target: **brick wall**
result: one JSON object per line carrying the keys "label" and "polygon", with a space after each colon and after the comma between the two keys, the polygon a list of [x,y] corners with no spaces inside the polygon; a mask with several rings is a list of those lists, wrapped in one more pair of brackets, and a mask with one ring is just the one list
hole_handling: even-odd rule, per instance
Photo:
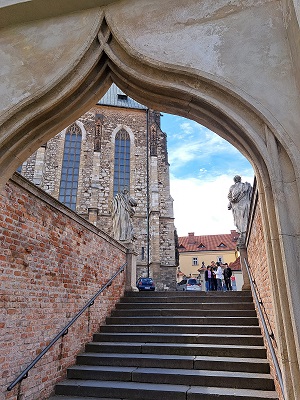
{"label": "brick wall", "polygon": [[[276,341],[274,313],[274,307],[272,299],[271,283],[270,279],[267,256],[264,232],[263,231],[262,215],[260,207],[258,193],[256,192],[254,196],[255,200],[253,203],[250,228],[248,235],[247,251],[248,257],[248,263],[257,288],[258,296],[262,302],[264,311],[264,315],[269,332],[273,332],[275,336],[272,342],[277,357],[278,359],[278,355]],[[266,347],[271,368],[271,373],[275,381],[277,391],[280,395],[280,389],[272,359],[267,343],[262,325],[260,320],[261,331],[264,337],[264,342]]]}
{"label": "brick wall", "polygon": [[126,260],[126,252],[124,247],[120,245],[98,229],[16,174],[7,184],[0,196],[0,235],[1,241],[0,264],[1,289],[0,298],[1,309],[0,314],[0,346],[1,350],[0,399],[41,400],[48,398],[53,389],[55,382],[63,378],[67,367],[74,363],[76,354],[84,349],[84,345],[105,321],[105,318],[123,293],[125,274],[119,275],[114,282],[75,323],[66,336],[59,340],[29,373],[28,378],[21,383],[19,398],[17,397],[18,385],[10,392],[5,391],[7,387],[73,317]]}

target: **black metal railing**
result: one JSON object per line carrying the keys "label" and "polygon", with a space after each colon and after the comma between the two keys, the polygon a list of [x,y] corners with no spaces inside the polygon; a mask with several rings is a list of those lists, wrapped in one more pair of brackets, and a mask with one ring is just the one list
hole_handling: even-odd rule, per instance
{"label": "black metal railing", "polygon": [[250,267],[248,264],[246,259],[244,259],[244,264],[248,273],[251,287],[252,289],[254,299],[256,303],[261,322],[264,330],[265,336],[267,343],[273,362],[276,373],[281,390],[282,394],[284,400],[286,399],[285,395],[284,386],[283,382],[282,375],[276,354],[274,348],[272,341],[274,339],[274,335],[271,328],[271,332],[269,332],[264,315],[263,310],[263,304],[262,300],[259,300],[257,292],[258,292],[255,281],[251,274]]}
{"label": "black metal railing", "polygon": [[119,274],[123,272],[127,263],[124,263],[114,275],[109,279],[107,283],[103,285],[99,291],[88,301],[85,305],[73,318],[55,337],[42,351],[28,366],[7,388],[8,391],[10,391],[20,382],[28,377],[28,373],[36,364],[59,339],[67,334],[69,329],[74,323],[87,309],[93,305],[97,297],[107,288],[111,285],[113,281]]}

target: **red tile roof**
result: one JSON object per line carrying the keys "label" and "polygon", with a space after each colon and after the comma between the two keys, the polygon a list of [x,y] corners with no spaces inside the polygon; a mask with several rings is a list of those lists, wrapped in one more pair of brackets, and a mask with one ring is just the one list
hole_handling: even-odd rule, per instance
{"label": "red tile roof", "polygon": [[235,261],[230,263],[229,266],[232,270],[241,270],[240,257],[238,257]]}
{"label": "red tile roof", "polygon": [[193,232],[188,234],[188,236],[178,237],[179,252],[181,253],[185,252],[214,251],[222,251],[235,250],[236,248],[238,236],[239,234],[233,229],[230,234],[205,235],[201,236],[195,236]]}

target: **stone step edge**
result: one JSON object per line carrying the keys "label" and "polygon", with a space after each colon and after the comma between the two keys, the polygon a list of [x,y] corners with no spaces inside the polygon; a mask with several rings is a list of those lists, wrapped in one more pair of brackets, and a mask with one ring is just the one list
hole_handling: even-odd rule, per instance
{"label": "stone step edge", "polygon": [[264,359],[258,358],[245,358],[233,357],[195,356],[171,355],[167,355],[143,353],[107,353],[89,352],[85,352],[77,355],[80,357],[111,358],[130,358],[128,359],[137,358],[141,359],[141,357],[149,359],[153,359],[160,358],[166,360],[170,360],[174,359],[179,360],[207,361],[216,361],[222,363],[222,362],[251,363],[260,363],[269,364],[267,359],[263,358]]}
{"label": "stone step edge", "polygon": [[213,394],[220,397],[231,396],[232,400],[236,397],[245,397],[249,399],[251,395],[254,399],[258,398],[267,399],[279,399],[275,391],[271,391],[243,389],[208,387],[195,386],[181,385],[159,384],[128,382],[81,380],[67,380],[57,384],[57,387],[62,387],[99,388],[114,390],[138,390],[139,392],[144,391],[153,391],[160,392],[162,396],[164,392],[179,392],[184,393],[188,396],[193,393],[202,394]]}
{"label": "stone step edge", "polygon": [[241,378],[250,379],[256,379],[273,380],[270,374],[266,373],[246,372],[236,372],[218,370],[194,369],[172,368],[163,368],[155,367],[157,368],[145,367],[131,367],[103,365],[99,366],[83,365],[75,365],[68,368],[69,372],[73,370],[79,371],[83,370],[88,371],[101,371],[120,372],[135,373],[135,372],[147,374],[160,374],[183,375],[193,375],[201,377],[215,377],[233,379],[243,379]]}
{"label": "stone step edge", "polygon": [[[123,347],[128,346],[128,347],[132,346],[136,347],[143,346],[149,346],[156,347],[154,346],[163,347],[169,347],[178,348],[176,347],[182,348],[183,343],[171,343],[149,342],[90,342],[86,344],[89,346],[119,346]],[[228,344],[224,345],[220,344],[209,344],[209,348],[220,349],[225,349],[229,347],[231,348],[240,349],[259,350],[265,350],[265,346],[258,346],[236,345]],[[189,343],[185,343],[184,346],[185,348],[190,347],[199,348],[203,348],[201,347],[207,348],[207,344]]]}
{"label": "stone step edge", "polygon": [[[211,337],[211,334],[207,333],[185,333],[179,334],[173,333],[169,333],[157,332],[159,333],[151,332],[101,332],[94,334],[94,337],[101,336],[117,336],[115,337],[127,335],[130,336],[135,336],[139,335],[141,336],[162,337],[171,337],[169,336],[176,337]],[[243,338],[247,339],[252,338],[261,339],[263,335],[250,335],[244,334],[246,335],[238,334],[214,334],[213,337],[216,338]]]}

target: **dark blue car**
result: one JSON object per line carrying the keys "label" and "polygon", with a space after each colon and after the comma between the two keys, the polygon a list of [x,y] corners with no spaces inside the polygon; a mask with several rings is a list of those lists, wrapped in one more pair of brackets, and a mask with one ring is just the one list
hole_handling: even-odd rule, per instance
{"label": "dark blue car", "polygon": [[155,289],[155,284],[152,278],[139,278],[137,282],[137,287],[139,291],[154,291]]}

